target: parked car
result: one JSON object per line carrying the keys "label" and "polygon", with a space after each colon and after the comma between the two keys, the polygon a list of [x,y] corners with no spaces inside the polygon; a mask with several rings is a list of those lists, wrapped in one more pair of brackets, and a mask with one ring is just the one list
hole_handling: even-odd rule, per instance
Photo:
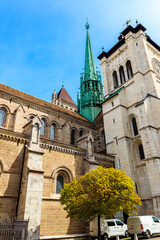
{"label": "parked car", "polygon": [[[127,228],[127,225],[125,224],[121,221],[117,219],[101,219],[100,223],[101,229],[101,234],[103,238],[103,240],[108,240],[110,238],[117,236],[124,236],[128,237],[129,236]],[[98,237],[98,226],[97,219],[96,219],[90,222],[90,231],[89,233],[91,238],[93,239],[97,237]]]}
{"label": "parked car", "polygon": [[129,217],[127,221],[128,229],[128,231],[131,236],[132,239],[134,234],[141,235],[143,234],[148,240],[151,236],[151,235],[160,233],[160,221],[157,217],[153,216],[136,216],[132,217]]}

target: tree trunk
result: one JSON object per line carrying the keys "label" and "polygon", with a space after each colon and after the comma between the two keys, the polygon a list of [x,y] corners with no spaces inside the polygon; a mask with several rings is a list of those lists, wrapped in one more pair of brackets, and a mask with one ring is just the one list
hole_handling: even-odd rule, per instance
{"label": "tree trunk", "polygon": [[100,220],[100,215],[98,215],[98,240],[101,240],[101,233]]}

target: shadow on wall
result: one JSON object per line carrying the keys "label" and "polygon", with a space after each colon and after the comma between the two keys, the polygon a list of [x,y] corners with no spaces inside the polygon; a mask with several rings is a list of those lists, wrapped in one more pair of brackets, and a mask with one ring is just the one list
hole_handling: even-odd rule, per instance
{"label": "shadow on wall", "polygon": [[[15,144],[12,143],[11,147],[10,144],[6,144],[7,148],[8,149],[1,149],[1,153],[2,161],[4,166],[4,170],[2,174],[1,173],[0,184],[2,186],[2,190],[7,184],[6,190],[5,190],[2,198],[0,198],[0,218],[4,219],[6,217],[12,220],[14,219],[16,215],[16,211],[18,196],[20,180],[22,163],[24,151],[24,144],[19,144],[15,142],[13,143]],[[7,153],[7,155],[4,159],[3,155]],[[10,165],[11,160],[13,162],[12,165]],[[7,169],[7,165],[11,166]],[[13,160],[14,156],[16,158]]]}

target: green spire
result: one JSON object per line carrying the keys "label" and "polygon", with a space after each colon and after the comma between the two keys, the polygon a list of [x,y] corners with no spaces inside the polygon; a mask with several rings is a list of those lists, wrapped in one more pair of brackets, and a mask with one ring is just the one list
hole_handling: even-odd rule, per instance
{"label": "green spire", "polygon": [[84,67],[85,73],[84,71],[86,80],[92,78],[94,79],[96,74],[96,71],[94,59],[92,49],[89,33],[89,26],[88,21],[85,26],[86,26],[87,31],[86,40],[85,58],[85,69]]}
{"label": "green spire", "polygon": [[89,27],[88,20],[85,26],[87,30],[86,40],[85,59],[85,66],[84,70],[81,75],[80,90],[80,98],[79,95],[77,96],[78,108],[78,112],[83,116],[92,122],[93,122],[101,110],[101,103],[102,103],[104,99],[103,92],[103,88],[100,75],[96,69],[93,55],[91,43],[89,33]]}

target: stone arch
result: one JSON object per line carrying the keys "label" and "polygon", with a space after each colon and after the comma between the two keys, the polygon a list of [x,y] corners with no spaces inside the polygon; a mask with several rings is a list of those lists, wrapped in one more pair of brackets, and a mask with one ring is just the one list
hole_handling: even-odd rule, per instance
{"label": "stone arch", "polygon": [[0,109],[5,109],[7,113],[7,114],[11,113],[11,112],[10,108],[6,105],[4,104],[0,104]]}
{"label": "stone arch", "polygon": [[28,115],[27,118],[28,121],[31,121],[36,115],[31,113],[31,114]]}
{"label": "stone arch", "polygon": [[136,136],[139,135],[139,131],[137,117],[134,113],[132,113],[129,115],[129,119],[132,135],[132,136]]}
{"label": "stone arch", "polygon": [[7,127],[8,125],[8,116],[11,112],[9,107],[8,106],[4,104],[0,104],[0,126],[3,127]]}
{"label": "stone arch", "polygon": [[[73,179],[73,175],[70,169],[65,166],[60,166],[56,168],[55,168],[52,173],[51,176],[53,180],[54,184],[54,193],[60,194],[58,193],[60,193],[59,190],[59,188],[57,192],[57,187],[58,187],[57,184],[58,179],[57,179],[60,175],[62,179],[63,177],[63,184],[71,182]],[[61,189],[63,187],[62,185]]]}
{"label": "stone arch", "polygon": [[79,137],[83,137],[81,136],[85,135],[85,130],[82,128],[80,128],[79,131]]}
{"label": "stone arch", "polygon": [[125,74],[124,69],[125,68],[121,65],[119,68],[119,71],[120,81],[122,85],[125,81],[126,82]]}
{"label": "stone arch", "polygon": [[76,128],[74,127],[73,126],[70,130],[70,142],[72,145],[76,145],[77,136],[78,132]]}
{"label": "stone arch", "polygon": [[115,90],[118,86],[118,78],[117,71],[114,70],[112,74],[113,82],[113,86]]}
{"label": "stone arch", "polygon": [[52,140],[56,140],[57,138],[57,129],[59,126],[59,124],[55,121],[51,121],[49,125],[49,138]]}
{"label": "stone arch", "polygon": [[145,159],[145,155],[142,141],[141,139],[136,139],[134,142],[133,146],[133,150],[136,156],[136,158],[137,162],[141,162],[140,161]]}
{"label": "stone arch", "polygon": [[49,121],[48,117],[44,116],[46,115],[41,115],[40,118],[42,123],[40,133],[40,135],[47,138],[49,135],[48,129],[49,123],[48,125]]}
{"label": "stone arch", "polygon": [[128,79],[129,81],[133,76],[133,72],[131,62],[132,61],[128,60],[126,62],[126,67]]}

